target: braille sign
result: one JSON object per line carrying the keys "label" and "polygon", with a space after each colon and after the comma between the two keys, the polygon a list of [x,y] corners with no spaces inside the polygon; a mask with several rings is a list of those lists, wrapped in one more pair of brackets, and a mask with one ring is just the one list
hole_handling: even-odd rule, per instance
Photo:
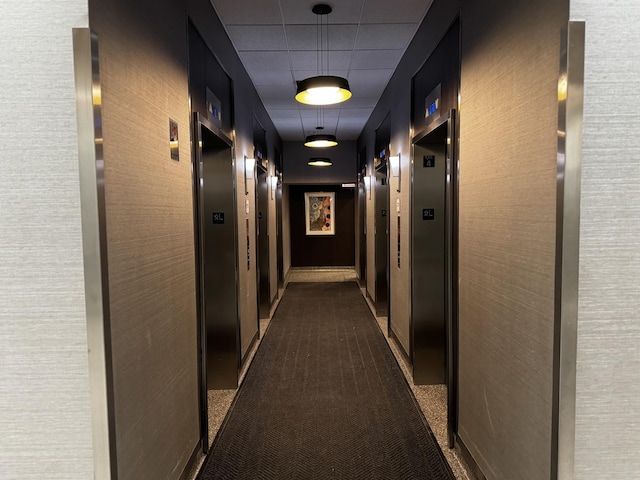
{"label": "braille sign", "polygon": [[435,209],[431,208],[427,208],[422,210],[422,216],[423,220],[434,220],[435,218]]}
{"label": "braille sign", "polygon": [[435,155],[427,155],[423,156],[423,168],[434,168],[435,166]]}
{"label": "braille sign", "polygon": [[213,212],[212,216],[213,224],[224,224],[224,212]]}

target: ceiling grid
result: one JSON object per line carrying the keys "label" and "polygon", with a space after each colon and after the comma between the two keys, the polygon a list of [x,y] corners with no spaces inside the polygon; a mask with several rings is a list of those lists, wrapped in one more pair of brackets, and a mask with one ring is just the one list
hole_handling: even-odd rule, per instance
{"label": "ceiling grid", "polygon": [[[211,0],[263,103],[283,141],[303,141],[306,135],[315,133],[318,121],[318,107],[298,104],[295,100],[296,82],[317,74],[317,16],[310,10],[320,0]],[[344,103],[323,107],[324,133],[333,134],[340,140],[356,140],[384,90],[404,52],[426,14],[431,2],[422,0],[404,0],[399,2],[388,0],[343,0],[330,4],[333,10],[328,19],[329,39],[329,71],[324,74],[346,77],[354,97]]]}

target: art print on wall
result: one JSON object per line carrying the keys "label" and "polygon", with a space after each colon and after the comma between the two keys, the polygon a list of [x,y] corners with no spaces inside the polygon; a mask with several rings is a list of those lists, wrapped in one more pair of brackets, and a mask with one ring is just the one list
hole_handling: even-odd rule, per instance
{"label": "art print on wall", "polygon": [[305,192],[305,211],[306,235],[335,235],[335,192]]}

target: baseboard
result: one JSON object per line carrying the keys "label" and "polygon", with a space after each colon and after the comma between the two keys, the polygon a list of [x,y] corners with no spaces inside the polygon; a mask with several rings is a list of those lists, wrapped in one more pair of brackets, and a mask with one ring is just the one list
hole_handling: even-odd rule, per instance
{"label": "baseboard", "polygon": [[193,452],[190,457],[182,473],[179,478],[179,480],[186,480],[196,478],[196,476],[199,472],[201,465],[204,460],[204,454],[202,454],[202,446],[200,441],[198,441]]}
{"label": "baseboard", "polygon": [[390,326],[388,334],[389,334],[389,338],[391,338],[400,353],[402,358],[408,367],[411,372],[412,370],[412,363],[409,354],[405,351],[404,347],[397,337],[395,333]]}
{"label": "baseboard", "polygon": [[486,480],[485,476],[464,443],[461,439],[458,434],[455,434],[455,449],[457,450],[459,458],[464,462],[467,472],[472,476],[472,480]]}

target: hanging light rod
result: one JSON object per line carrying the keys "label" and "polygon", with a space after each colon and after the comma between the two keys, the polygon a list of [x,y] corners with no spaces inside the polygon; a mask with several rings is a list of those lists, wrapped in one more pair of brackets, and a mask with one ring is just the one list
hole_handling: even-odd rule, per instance
{"label": "hanging light rod", "polygon": [[312,166],[323,167],[332,166],[332,161],[328,158],[320,158],[316,157],[314,158],[310,158],[308,162],[308,165]]}
{"label": "hanging light rod", "polygon": [[338,145],[337,140],[334,135],[320,134],[314,134],[306,137],[304,145],[308,147],[317,148],[332,147]]}
{"label": "hanging light rod", "polygon": [[[351,98],[352,94],[347,79],[336,76],[324,75],[323,68],[319,68],[316,76],[307,78],[297,82],[297,90],[295,98],[300,103],[312,105],[329,105],[343,102]],[[317,4],[312,7],[312,12],[319,16],[327,15],[332,12],[331,6],[324,4]],[[324,66],[322,59],[322,41],[320,41],[320,47],[317,52],[318,58],[318,64]],[[329,51],[327,39],[327,69],[328,71],[328,59]],[[319,32],[322,37],[322,26],[320,21]],[[328,21],[327,23],[327,38],[328,40]]]}

